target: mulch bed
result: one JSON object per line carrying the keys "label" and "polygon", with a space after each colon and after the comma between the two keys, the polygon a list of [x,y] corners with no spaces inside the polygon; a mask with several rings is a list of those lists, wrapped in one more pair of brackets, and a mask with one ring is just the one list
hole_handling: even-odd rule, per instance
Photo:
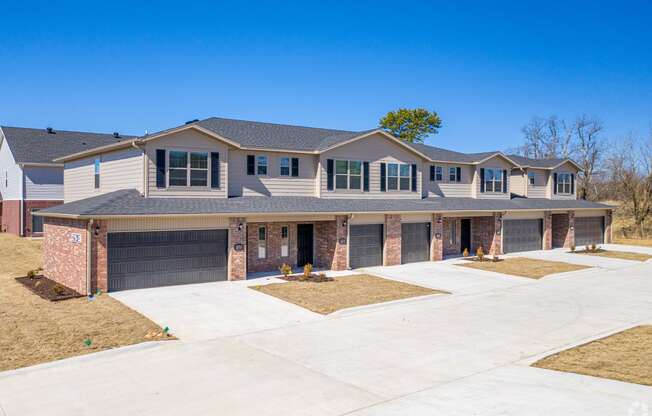
{"label": "mulch bed", "polygon": [[279,278],[283,280],[290,281],[300,281],[317,283],[328,282],[334,281],[334,279],[330,277],[323,275],[315,274],[311,274],[309,278],[305,278],[303,274],[293,274],[286,276],[280,276]]}
{"label": "mulch bed", "polygon": [[76,298],[83,297],[83,295],[52,280],[42,275],[37,275],[32,278],[28,277],[19,277],[14,279],[26,287],[31,291],[45,300],[54,301],[59,301]]}
{"label": "mulch bed", "polygon": [[505,260],[501,258],[494,259],[490,256],[485,256],[483,260],[482,261],[477,257],[464,257],[463,260],[474,262],[501,262]]}

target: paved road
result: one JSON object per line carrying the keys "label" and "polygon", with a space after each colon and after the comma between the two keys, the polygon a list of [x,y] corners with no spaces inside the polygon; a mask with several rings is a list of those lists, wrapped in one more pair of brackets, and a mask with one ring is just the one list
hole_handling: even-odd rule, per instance
{"label": "paved road", "polygon": [[[219,414],[266,415],[291,414],[320,415],[382,415],[401,414],[456,415],[644,415],[646,407],[652,411],[652,391],[649,387],[528,367],[538,357],[636,324],[652,322],[652,263],[627,263],[553,276],[537,281],[484,273],[442,262],[387,268],[377,271],[404,280],[426,281],[429,285],[452,290],[455,294],[343,312],[324,318],[297,313],[300,319],[284,321],[276,316],[269,325],[246,326],[240,335],[229,325],[228,335],[216,332],[216,338],[208,339],[205,325],[200,331],[201,335],[190,341],[140,345],[0,374],[0,415],[190,415]],[[243,300],[244,309],[255,314],[255,304]],[[274,314],[274,306],[267,303],[261,313]],[[213,304],[210,313],[229,314]],[[561,253],[549,252],[552,259]],[[277,311],[287,310],[285,303]]]}

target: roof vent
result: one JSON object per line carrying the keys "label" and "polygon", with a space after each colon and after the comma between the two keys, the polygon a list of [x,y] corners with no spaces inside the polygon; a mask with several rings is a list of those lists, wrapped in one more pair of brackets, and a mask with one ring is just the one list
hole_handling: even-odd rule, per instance
{"label": "roof vent", "polygon": [[55,132],[53,128],[51,127],[46,127],[46,130],[48,134],[55,134]]}
{"label": "roof vent", "polygon": [[199,121],[199,119],[192,119],[194,120],[186,121],[185,123],[186,125],[194,123]]}
{"label": "roof vent", "polygon": [[113,132],[113,137],[116,138],[120,138],[120,136],[119,132]]}

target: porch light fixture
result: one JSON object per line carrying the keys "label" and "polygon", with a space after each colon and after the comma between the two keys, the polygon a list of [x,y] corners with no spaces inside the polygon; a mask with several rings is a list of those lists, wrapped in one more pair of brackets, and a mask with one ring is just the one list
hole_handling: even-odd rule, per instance
{"label": "porch light fixture", "polygon": [[238,231],[242,231],[243,227],[243,223],[239,222],[241,223],[238,223],[237,228]]}
{"label": "porch light fixture", "polygon": [[99,223],[96,223],[94,229],[94,235],[97,236],[99,235],[100,229],[101,228]]}
{"label": "porch light fixture", "polygon": [[346,227],[347,226],[347,222],[345,219],[342,223],[342,227]]}

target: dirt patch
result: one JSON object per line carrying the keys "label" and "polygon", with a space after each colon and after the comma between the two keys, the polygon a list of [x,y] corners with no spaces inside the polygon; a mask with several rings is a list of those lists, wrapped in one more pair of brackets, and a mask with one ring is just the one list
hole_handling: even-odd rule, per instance
{"label": "dirt patch", "polygon": [[538,279],[553,274],[580,270],[590,268],[589,266],[578,265],[569,263],[535,259],[515,257],[516,258],[506,258],[499,261],[494,261],[487,259],[481,262],[474,259],[468,259],[466,263],[457,265],[465,267],[505,274]]}
{"label": "dirt patch", "polygon": [[34,293],[46,300],[53,301],[58,301],[76,298],[84,296],[77,292],[41,275],[30,277],[21,277],[14,279],[18,282],[22,284]]}
{"label": "dirt patch", "polygon": [[157,325],[143,316],[107,295],[101,295],[90,301],[85,297],[56,302],[43,299],[15,280],[15,276],[24,276],[27,271],[37,269],[41,266],[41,244],[39,240],[23,239],[7,234],[0,234],[0,280],[0,353],[0,371],[7,370],[142,342],[163,339],[172,339]]}
{"label": "dirt patch", "polygon": [[307,277],[302,274],[292,274],[294,275],[283,276],[279,276],[280,279],[288,281],[300,281],[320,283],[333,281],[335,278],[328,277],[324,274],[312,274]]}
{"label": "dirt patch", "polygon": [[566,350],[540,360],[532,365],[535,367],[605,378],[644,385],[652,386],[652,336],[652,325],[646,325],[633,328],[583,345]]}
{"label": "dirt patch", "polygon": [[440,291],[369,275],[351,275],[349,276],[335,277],[331,281],[321,282],[307,282],[295,281],[256,286],[251,286],[252,289],[262,292],[321,314],[327,314],[347,308],[421,296],[437,294],[445,294],[449,292]]}
{"label": "dirt patch", "polygon": [[652,258],[652,256],[646,254],[629,252],[617,251],[599,249],[595,251],[588,251],[584,250],[580,251],[576,251],[573,253],[578,254],[589,255],[603,257],[619,259],[637,261],[646,261]]}

